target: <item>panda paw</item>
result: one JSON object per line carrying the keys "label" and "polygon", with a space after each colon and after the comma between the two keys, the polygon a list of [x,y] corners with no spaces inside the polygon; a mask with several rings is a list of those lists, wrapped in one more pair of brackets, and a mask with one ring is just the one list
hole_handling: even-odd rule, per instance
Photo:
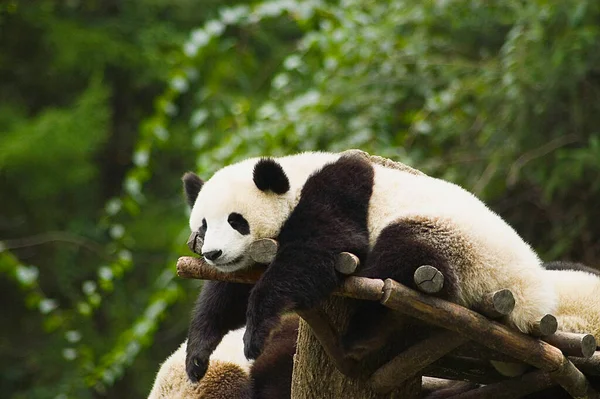
{"label": "panda paw", "polygon": [[261,354],[263,347],[265,339],[264,334],[261,334],[260,332],[253,329],[247,328],[243,338],[244,346],[244,353],[247,359],[251,360],[257,358]]}
{"label": "panda paw", "polygon": [[196,383],[202,379],[208,368],[209,358],[203,356],[195,355],[192,353],[187,353],[186,358],[186,370],[188,377],[191,382]]}

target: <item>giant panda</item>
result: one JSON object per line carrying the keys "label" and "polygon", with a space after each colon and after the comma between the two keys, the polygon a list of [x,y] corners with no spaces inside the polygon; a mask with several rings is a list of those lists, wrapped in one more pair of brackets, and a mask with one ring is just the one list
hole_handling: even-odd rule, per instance
{"label": "giant panda", "polygon": [[274,328],[266,342],[264,352],[254,361],[247,360],[243,353],[243,341],[244,327],[227,333],[210,357],[208,369],[201,381],[194,383],[189,380],[186,372],[185,361],[186,341],[162,364],[156,377],[148,399],[276,399],[289,398],[291,394],[291,382],[298,329],[298,317],[294,315],[285,315],[278,326]]}
{"label": "giant panda", "polygon": [[[223,168],[204,184],[200,178],[191,174],[184,175],[184,187],[191,207],[190,227],[204,238],[202,251],[207,261],[223,271],[231,271],[250,266],[244,251],[254,239],[276,236],[280,245],[275,259],[254,287],[215,282],[200,294],[190,327],[186,363],[189,376],[194,382],[203,376],[208,357],[224,332],[243,324],[246,312],[245,353],[248,358],[256,358],[262,351],[266,337],[284,311],[310,308],[328,296],[343,279],[333,268],[336,255],[343,251],[355,253],[362,262],[358,275],[374,278],[391,278],[411,287],[414,270],[424,264],[434,265],[446,276],[446,283],[441,296],[467,307],[476,305],[486,293],[507,287],[513,291],[517,304],[506,322],[525,333],[545,314],[553,311],[556,303],[552,286],[540,276],[543,270],[538,257],[510,226],[474,196],[457,185],[419,173],[393,169],[370,162],[361,156],[320,153],[305,153],[283,158],[254,158]],[[378,326],[386,311],[382,306],[366,304],[349,329],[355,340],[373,331],[363,331],[362,326]]]}
{"label": "giant panda", "polygon": [[242,338],[246,328],[241,328],[227,333],[211,355],[208,369],[202,381],[196,384],[190,381],[185,370],[185,352],[187,341],[180,345],[178,349],[168,357],[161,366],[149,395],[148,399],[252,399],[250,372],[252,362],[247,360],[244,356]]}

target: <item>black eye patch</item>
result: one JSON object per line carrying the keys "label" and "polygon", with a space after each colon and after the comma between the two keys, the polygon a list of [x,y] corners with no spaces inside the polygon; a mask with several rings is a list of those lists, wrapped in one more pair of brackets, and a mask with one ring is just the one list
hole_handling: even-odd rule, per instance
{"label": "black eye patch", "polygon": [[202,219],[202,224],[198,231],[199,234],[202,239],[204,239],[207,229],[207,224],[206,219]]}
{"label": "black eye patch", "polygon": [[235,212],[228,215],[228,222],[231,226],[234,229],[243,235],[249,235],[250,231],[249,225],[246,219],[240,214]]}

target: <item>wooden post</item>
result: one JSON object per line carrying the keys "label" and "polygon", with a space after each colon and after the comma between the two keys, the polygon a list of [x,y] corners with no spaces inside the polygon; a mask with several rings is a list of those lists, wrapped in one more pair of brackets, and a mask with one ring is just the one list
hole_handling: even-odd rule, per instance
{"label": "wooden post", "polygon": [[[378,364],[382,362],[382,356],[387,355],[388,349],[378,352],[360,362],[356,362],[356,367],[353,371],[354,378],[342,374],[328,355],[308,324],[301,320],[297,345],[297,350],[294,359],[294,369],[292,381],[292,399],[352,398],[369,399],[415,399],[420,397],[420,388],[421,378],[419,374],[406,380],[404,384],[385,394],[378,393],[372,388],[368,378]],[[352,313],[352,309],[356,301],[347,298],[331,297],[323,305],[321,310],[325,318],[331,320],[333,328],[338,331],[345,331],[347,322]]]}

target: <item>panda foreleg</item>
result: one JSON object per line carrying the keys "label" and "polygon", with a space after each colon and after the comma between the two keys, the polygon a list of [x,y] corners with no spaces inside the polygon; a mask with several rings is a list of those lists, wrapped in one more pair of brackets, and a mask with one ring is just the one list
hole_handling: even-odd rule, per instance
{"label": "panda foreleg", "polygon": [[251,288],[251,285],[211,281],[206,281],[197,299],[188,331],[188,339],[186,353],[186,371],[189,378],[192,382],[197,382],[203,377],[207,370],[210,356],[227,332],[242,327],[245,321],[245,310]]}
{"label": "panda foreleg", "polygon": [[247,312],[246,329],[244,340],[245,356],[250,359],[255,359],[262,351],[265,341],[271,330],[279,321],[280,315],[286,311],[309,309],[313,307],[330,295],[339,284],[340,279],[335,272],[334,266],[336,253],[329,251],[312,251],[301,245],[295,246],[290,245],[278,253],[277,257],[253,288],[249,299]]}

